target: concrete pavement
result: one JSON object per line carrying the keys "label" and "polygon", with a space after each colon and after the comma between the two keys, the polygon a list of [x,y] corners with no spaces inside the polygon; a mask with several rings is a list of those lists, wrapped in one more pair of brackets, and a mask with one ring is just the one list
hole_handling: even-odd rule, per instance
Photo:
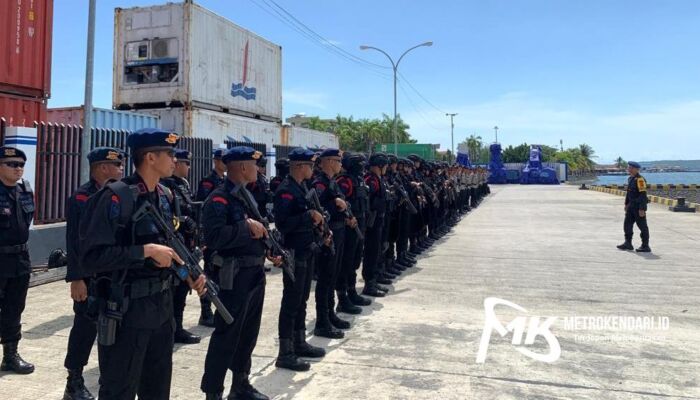
{"label": "concrete pavement", "polygon": [[[253,363],[253,384],[270,397],[308,399],[611,399],[700,398],[700,215],[669,213],[664,206],[650,205],[649,218],[653,255],[643,255],[614,249],[622,239],[622,198],[603,193],[579,190],[571,186],[495,186],[490,197],[421,258],[418,265],[397,281],[390,295],[368,306],[362,315],[351,318],[353,327],[342,341],[313,338],[309,342],[327,347],[329,354],[304,374],[275,369],[277,318],[281,295],[281,276],[277,271],[268,276],[263,324]],[[0,374],[0,397],[10,399],[61,399],[65,381],[63,359],[72,318],[68,284],[58,282],[31,289],[24,318],[25,338],[19,347],[24,358],[37,365],[35,374],[26,376]],[[557,317],[550,330],[561,348],[561,356],[550,364],[522,355],[515,347],[543,354],[552,348],[540,335],[531,346],[512,346],[510,332],[505,338],[493,331],[484,364],[475,362],[485,320],[484,298],[502,298],[527,309],[525,313],[500,305],[495,312],[504,326],[518,316]],[[171,399],[202,398],[199,388],[210,329],[195,326],[199,310],[197,298],[189,296],[184,323],[205,338],[200,345],[176,347]],[[669,330],[568,330],[564,319],[577,316],[667,317]],[[97,360],[95,349],[86,373],[87,384],[96,394]],[[308,308],[313,311],[313,294]]]}

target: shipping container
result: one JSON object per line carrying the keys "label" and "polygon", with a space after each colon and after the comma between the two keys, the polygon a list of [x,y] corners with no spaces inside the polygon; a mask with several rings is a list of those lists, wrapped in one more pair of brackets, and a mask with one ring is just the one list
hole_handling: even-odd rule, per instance
{"label": "shipping container", "polygon": [[35,122],[46,121],[46,100],[38,98],[16,96],[0,93],[0,118],[4,118],[9,126],[33,127]]}
{"label": "shipping container", "polygon": [[[160,123],[159,118],[155,115],[144,113],[114,110],[101,108],[93,108],[92,117],[92,126],[96,128],[124,130],[134,131],[143,128],[160,128]],[[84,126],[84,106],[78,106],[76,107],[50,108],[47,112],[47,122],[79,125]]]}
{"label": "shipping container", "polygon": [[285,126],[285,130],[289,131],[286,144],[290,146],[301,147],[305,147],[317,149],[324,148],[338,148],[339,144],[337,138],[334,134],[310,129],[292,126]]}
{"label": "shipping container", "polygon": [[[426,160],[434,160],[436,157],[436,151],[439,145],[435,144],[402,143],[401,143],[397,143],[398,157],[405,157],[411,154],[415,154]],[[394,146],[393,142],[388,144],[378,144],[374,147],[376,152],[394,153]]]}
{"label": "shipping container", "polygon": [[222,145],[229,138],[239,141],[246,141],[264,143],[268,149],[279,142],[281,126],[276,123],[203,109],[167,108],[169,109],[146,109],[140,111],[159,116],[162,129],[172,130],[176,133],[187,136],[208,138],[212,140],[215,146]]}
{"label": "shipping container", "polygon": [[282,92],[281,47],[196,4],[187,2],[148,7],[139,7],[115,10],[113,105],[115,109],[138,109],[171,107],[202,108],[280,123],[282,116]]}
{"label": "shipping container", "polygon": [[52,45],[53,0],[1,0],[0,5],[0,92],[45,99],[50,97],[51,59]]}

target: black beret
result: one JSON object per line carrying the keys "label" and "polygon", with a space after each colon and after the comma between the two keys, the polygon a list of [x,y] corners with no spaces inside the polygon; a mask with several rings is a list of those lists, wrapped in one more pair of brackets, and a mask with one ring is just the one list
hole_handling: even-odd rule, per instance
{"label": "black beret", "polygon": [[289,159],[285,158],[280,158],[275,161],[275,167],[278,168],[288,168],[289,166]]}
{"label": "black beret", "polygon": [[307,149],[301,148],[294,148],[288,153],[288,157],[290,162],[297,161],[301,161],[312,162],[316,160],[316,154],[312,151]]}
{"label": "black beret", "polygon": [[641,165],[637,162],[633,161],[629,161],[628,164],[628,166],[636,168],[641,168]]}
{"label": "black beret", "polygon": [[229,149],[225,152],[222,158],[222,162],[226,163],[234,161],[256,161],[263,156],[261,152],[257,151],[251,147],[245,146],[237,146]]}
{"label": "black beret", "polygon": [[263,154],[261,157],[257,159],[257,163],[256,161],[257,166],[264,167],[267,165],[267,159]]}
{"label": "black beret", "polygon": [[341,150],[334,148],[328,148],[324,150],[320,153],[319,157],[323,158],[326,157],[342,157],[343,152]]}
{"label": "black beret", "polygon": [[93,164],[105,162],[120,162],[124,160],[124,153],[120,149],[109,147],[97,147],[89,152],[87,156],[88,161],[91,165]]}
{"label": "black beret", "polygon": [[166,150],[174,148],[178,144],[179,136],[173,132],[154,128],[143,128],[131,134],[127,138],[127,145],[133,150],[145,149],[160,150],[158,149]]}
{"label": "black beret", "polygon": [[14,147],[5,146],[1,146],[3,147],[0,147],[0,159],[15,158],[22,158],[26,163],[27,157],[26,159],[26,154],[21,150]]}
{"label": "black beret", "polygon": [[192,155],[188,150],[182,149],[177,149],[175,153],[175,158],[176,156],[177,161],[191,162],[192,156]]}
{"label": "black beret", "polygon": [[396,155],[392,154],[389,154],[387,155],[388,159],[388,164],[394,164],[398,162],[398,158]]}
{"label": "black beret", "polygon": [[225,149],[218,148],[213,150],[212,155],[214,159],[220,159],[222,158],[225,151]]}

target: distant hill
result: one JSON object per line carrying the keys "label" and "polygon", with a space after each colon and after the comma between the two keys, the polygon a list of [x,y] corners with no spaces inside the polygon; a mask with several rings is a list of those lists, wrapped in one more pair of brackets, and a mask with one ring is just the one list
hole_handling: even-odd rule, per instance
{"label": "distant hill", "polygon": [[700,170],[700,160],[661,160],[657,161],[645,161],[639,163],[644,167],[672,167],[677,166],[685,169],[696,170]]}

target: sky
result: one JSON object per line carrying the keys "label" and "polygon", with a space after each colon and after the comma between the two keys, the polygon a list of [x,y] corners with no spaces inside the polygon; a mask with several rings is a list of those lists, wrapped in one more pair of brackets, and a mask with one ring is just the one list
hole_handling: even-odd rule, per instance
{"label": "sky", "polygon": [[[498,126],[498,140],[504,146],[531,143],[572,147],[585,142],[593,147],[601,164],[622,156],[625,160],[700,159],[700,10],[700,0],[653,1],[649,0],[464,0],[460,1],[366,0],[274,0],[283,8],[328,42],[312,41],[275,17],[272,0],[200,0],[196,2],[283,47],[283,110],[285,118],[297,113],[332,118],[339,114],[359,118],[376,118],[393,113],[392,75],[388,59],[377,51],[360,51],[362,43],[380,48],[396,58],[406,49],[429,40],[435,45],[414,49],[399,64],[398,112],[409,123],[411,136],[422,143],[440,143],[442,151],[451,148],[450,122],[445,113],[455,113],[454,146],[472,134],[481,136],[486,144],[494,141],[494,126]],[[55,0],[51,108],[83,104],[87,22],[87,0]],[[162,4],[151,0],[97,0],[94,106],[112,108],[113,8]],[[352,55],[354,62],[333,52],[329,43]]]}

